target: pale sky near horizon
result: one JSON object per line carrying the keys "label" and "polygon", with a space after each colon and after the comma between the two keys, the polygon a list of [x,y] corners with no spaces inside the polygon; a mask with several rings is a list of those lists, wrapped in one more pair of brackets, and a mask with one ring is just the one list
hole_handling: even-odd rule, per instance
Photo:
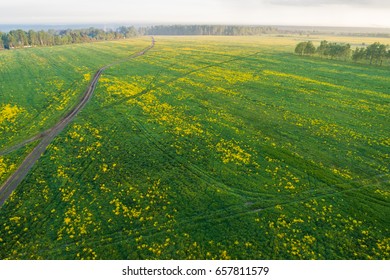
{"label": "pale sky near horizon", "polygon": [[68,24],[109,23],[125,22],[131,24],[143,23],[166,24],[180,23],[187,24],[245,24],[278,25],[334,26],[381,27],[390,28],[390,0],[384,0],[252,0],[126,0],[12,0],[8,1],[0,0],[0,9],[1,13],[0,24]]}

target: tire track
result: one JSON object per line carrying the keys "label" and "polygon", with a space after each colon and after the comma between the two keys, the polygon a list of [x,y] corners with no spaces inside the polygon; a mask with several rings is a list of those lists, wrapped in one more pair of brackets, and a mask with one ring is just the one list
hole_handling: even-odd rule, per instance
{"label": "tire track", "polygon": [[143,55],[152,48],[155,46],[155,39],[152,37],[151,45],[139,52],[134,54],[128,58],[115,61],[112,63],[102,67],[96,72],[87,89],[76,106],[70,111],[58,122],[51,128],[43,133],[11,148],[12,149],[17,149],[32,141],[32,139],[36,140],[41,138],[41,140],[28,156],[24,160],[18,168],[5,182],[0,188],[0,208],[16,188],[22,182],[36,162],[46,150],[55,137],[70,123],[85,106],[91,98],[101,75],[108,68],[114,66],[123,62]]}
{"label": "tire track", "polygon": [[[256,52],[243,56],[235,56],[223,61],[209,63],[203,66],[181,73],[167,81],[161,82],[155,85],[151,86],[150,85],[145,89],[141,91],[134,95],[121,98],[114,102],[108,104],[102,107],[102,110],[109,109],[113,107],[121,104],[129,100],[137,98],[152,91],[159,89],[163,87],[168,87],[170,86],[179,80],[198,72],[201,72],[209,68],[218,67],[227,64],[231,62],[244,60],[260,54],[260,52]],[[170,65],[176,65],[174,63]]]}

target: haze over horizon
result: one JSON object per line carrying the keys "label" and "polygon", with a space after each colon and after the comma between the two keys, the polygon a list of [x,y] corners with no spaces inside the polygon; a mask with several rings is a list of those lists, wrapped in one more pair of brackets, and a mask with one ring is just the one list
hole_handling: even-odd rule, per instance
{"label": "haze over horizon", "polygon": [[7,2],[0,2],[0,8],[2,15],[0,24],[37,24],[48,25],[109,23],[160,24],[236,24],[269,25],[322,26],[361,27],[379,27],[390,28],[390,2],[385,0],[246,0],[167,0],[163,1],[151,0],[142,2],[133,0],[126,1],[116,0],[61,0],[57,1],[49,0],[37,0],[33,2],[26,0],[14,0]]}

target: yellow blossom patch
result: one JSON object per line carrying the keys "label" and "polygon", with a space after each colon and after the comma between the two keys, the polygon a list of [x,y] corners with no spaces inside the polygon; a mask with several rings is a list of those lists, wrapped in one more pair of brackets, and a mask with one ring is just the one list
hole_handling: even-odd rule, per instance
{"label": "yellow blossom patch", "polygon": [[232,162],[239,165],[245,164],[249,164],[250,162],[251,155],[241,148],[238,144],[231,140],[229,141],[223,139],[216,145],[216,149],[220,154],[221,152],[222,162],[226,164],[227,163]]}
{"label": "yellow blossom patch", "polygon": [[24,111],[23,108],[17,106],[17,105],[5,104],[7,105],[0,106],[0,126],[4,121],[13,122],[18,115],[19,114]]}

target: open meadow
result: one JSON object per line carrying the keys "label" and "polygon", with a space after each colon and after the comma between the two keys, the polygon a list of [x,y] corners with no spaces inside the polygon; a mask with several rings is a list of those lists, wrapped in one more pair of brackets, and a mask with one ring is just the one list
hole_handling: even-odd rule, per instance
{"label": "open meadow", "polygon": [[[73,122],[58,135],[13,194],[0,209],[0,259],[390,259],[390,107],[390,68],[312,57],[301,57],[293,54],[295,45],[307,37],[206,37],[155,37],[156,45],[144,55],[113,66],[105,70],[90,101]],[[142,50],[150,44],[149,36],[129,40],[5,51],[0,51],[0,182],[4,182],[39,141],[33,137],[52,126],[74,106],[98,68]],[[313,39],[359,44],[379,41],[389,45],[390,39],[341,37],[327,38],[318,37]],[[31,138],[24,147],[9,148]]]}

